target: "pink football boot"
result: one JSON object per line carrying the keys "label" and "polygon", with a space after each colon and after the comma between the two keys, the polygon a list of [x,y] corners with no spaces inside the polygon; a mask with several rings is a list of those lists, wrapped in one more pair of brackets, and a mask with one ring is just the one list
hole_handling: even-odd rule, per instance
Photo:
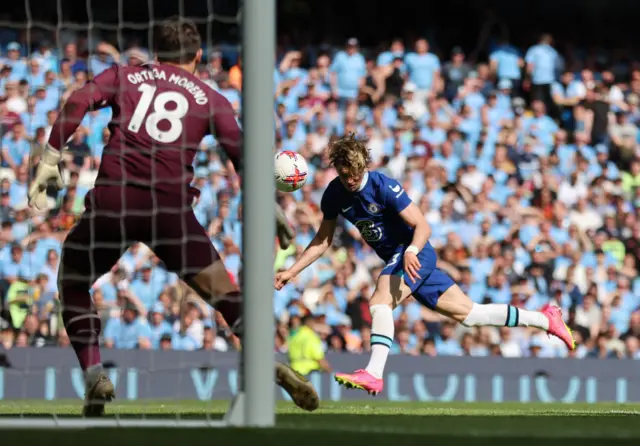
{"label": "pink football boot", "polygon": [[572,336],[571,330],[569,328],[565,323],[562,317],[562,312],[560,308],[548,304],[543,307],[541,311],[548,319],[549,323],[549,327],[547,331],[548,334],[556,336],[564,342],[570,350],[575,350],[575,342]]}
{"label": "pink football boot", "polygon": [[353,388],[363,390],[372,395],[377,395],[383,390],[384,380],[373,376],[365,370],[360,369],[351,374],[341,373],[336,373],[335,378],[336,382],[348,388]]}

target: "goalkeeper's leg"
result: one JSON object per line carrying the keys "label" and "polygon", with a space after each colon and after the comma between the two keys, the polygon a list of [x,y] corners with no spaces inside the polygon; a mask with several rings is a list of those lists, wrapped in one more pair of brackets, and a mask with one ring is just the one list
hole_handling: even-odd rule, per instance
{"label": "goalkeeper's leg", "polygon": [[[108,272],[121,255],[120,249],[113,247],[103,247],[111,241],[104,238],[110,236],[117,237],[119,233],[111,228],[120,226],[111,222],[104,223],[102,218],[96,218],[87,212],[82,217],[78,224],[71,230],[63,244],[58,277],[58,281],[62,311],[62,319],[70,341],[84,374],[86,387],[83,414],[87,416],[103,416],[105,403],[110,401],[115,397],[114,386],[102,367],[99,346],[99,339],[102,328],[100,319],[93,305],[89,290],[96,278]],[[119,246],[119,240],[117,243],[109,246]]]}
{"label": "goalkeeper's leg", "polygon": [[[192,288],[221,314],[236,336],[242,339],[242,297],[239,286],[232,281],[223,263],[204,229],[198,222],[190,209],[184,213],[158,212],[157,217],[157,239],[149,241],[155,253],[165,264],[168,270],[175,272]],[[319,398],[316,391],[308,381],[284,364],[276,363],[275,377],[277,384],[287,391],[296,405],[306,410],[313,411],[319,406]],[[183,233],[188,234],[186,243],[175,243],[176,240],[183,240]]]}

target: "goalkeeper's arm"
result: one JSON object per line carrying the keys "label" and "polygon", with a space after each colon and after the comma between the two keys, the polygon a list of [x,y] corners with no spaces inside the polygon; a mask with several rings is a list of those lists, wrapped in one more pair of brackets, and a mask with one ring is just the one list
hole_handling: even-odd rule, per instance
{"label": "goalkeeper's arm", "polygon": [[65,104],[55,122],[52,128],[49,140],[44,149],[37,168],[36,173],[28,193],[29,205],[44,211],[47,207],[47,197],[46,190],[49,185],[54,185],[59,190],[65,187],[60,173],[59,166],[66,143],[76,130],[90,106],[84,87],[74,92]]}
{"label": "goalkeeper's arm", "polygon": [[42,210],[46,209],[47,200],[46,189],[51,183],[60,190],[65,186],[60,173],[59,166],[64,148],[67,142],[77,129],[87,111],[105,106],[111,100],[114,92],[113,86],[117,77],[116,69],[109,69],[104,72],[78,90],[74,91],[64,105],[52,128],[50,136],[41,158],[34,178],[28,194],[30,206]]}
{"label": "goalkeeper's arm", "polygon": [[44,151],[51,150],[59,151],[63,150],[67,142],[75,132],[88,111],[98,108],[98,104],[102,102],[101,98],[95,98],[96,93],[96,89],[87,84],[82,88],[73,92],[62,108],[52,128],[48,143]]}

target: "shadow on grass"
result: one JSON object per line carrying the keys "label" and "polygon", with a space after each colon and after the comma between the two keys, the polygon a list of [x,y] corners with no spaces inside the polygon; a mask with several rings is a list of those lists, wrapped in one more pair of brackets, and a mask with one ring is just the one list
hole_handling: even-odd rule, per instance
{"label": "shadow on grass", "polygon": [[[394,446],[431,446],[440,444],[470,446],[481,445],[504,446],[553,445],[571,446],[610,445],[640,445],[640,424],[637,416],[621,414],[602,415],[506,416],[436,416],[357,414],[319,414],[294,414],[278,415],[276,429],[138,429],[134,428],[63,430],[0,430],[0,444],[26,446],[32,444],[40,446],[54,445],[77,446],[173,445],[178,446],[183,442],[190,446],[202,445],[213,446],[265,445],[284,446],[336,446],[340,445],[365,446],[389,445]],[[205,419],[201,413],[179,413],[182,419]],[[176,419],[174,414],[154,415],[145,418]],[[144,416],[127,414],[119,417],[125,419],[141,418]],[[26,417],[51,417],[46,414],[32,414]]]}
{"label": "shadow on grass", "polygon": [[[355,446],[360,444],[367,446],[419,445],[506,446],[540,446],[542,439],[523,436],[493,437],[435,435],[427,434],[404,434],[372,432],[366,433],[340,432],[314,429],[304,430],[276,429],[266,430],[248,429],[91,429],[76,431],[0,431],[3,444],[17,445],[60,446],[126,446],[130,445],[177,446],[183,443],[193,446],[206,445],[239,446],[243,445],[258,446],[337,446],[344,445]],[[545,446],[567,446],[638,445],[638,439],[616,439],[555,438],[543,440]]]}

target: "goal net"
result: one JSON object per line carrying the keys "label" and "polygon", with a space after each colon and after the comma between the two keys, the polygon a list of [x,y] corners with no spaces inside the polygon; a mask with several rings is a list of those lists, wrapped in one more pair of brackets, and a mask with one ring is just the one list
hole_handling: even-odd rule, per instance
{"label": "goal net", "polygon": [[[274,415],[273,374],[263,372],[273,367],[272,301],[262,294],[271,283],[271,270],[259,267],[273,260],[273,242],[260,235],[271,228],[263,221],[273,215],[272,170],[266,167],[273,154],[251,148],[271,137],[273,51],[269,52],[275,24],[260,25],[275,13],[273,0],[234,2],[210,0],[169,2],[164,0],[101,2],[94,0],[60,0],[23,3],[3,8],[11,12],[0,17],[2,113],[1,136],[10,139],[12,159],[4,157],[0,177],[18,185],[23,194],[11,203],[14,241],[6,249],[18,269],[12,277],[1,282],[3,299],[0,316],[0,427],[107,427],[111,426],[192,427],[235,425],[273,425]],[[195,21],[202,37],[203,58],[195,75],[228,98],[245,130],[245,155],[253,161],[245,163],[243,193],[214,137],[207,137],[200,143],[194,163],[194,185],[203,192],[192,210],[222,256],[234,280],[243,284],[245,303],[255,295],[257,306],[245,305],[245,338],[242,351],[223,318],[200,296],[193,292],[144,243],[130,246],[110,271],[98,277],[90,291],[102,328],[100,342],[102,365],[115,386],[116,400],[106,406],[106,416],[97,419],[81,417],[85,387],[84,377],[63,320],[56,277],[60,261],[61,243],[85,210],[85,198],[98,176],[102,153],[113,129],[108,125],[113,114],[109,107],[87,113],[69,143],[62,171],[66,187],[60,192],[48,190],[48,212],[38,212],[27,207],[26,188],[62,103],[88,80],[115,64],[135,65],[153,61],[152,44],[155,24],[175,14]],[[263,65],[266,81],[240,71],[241,50],[245,68]],[[246,40],[252,47],[242,47],[242,14],[252,30]],[[241,255],[243,249],[253,253],[250,257]]]}

